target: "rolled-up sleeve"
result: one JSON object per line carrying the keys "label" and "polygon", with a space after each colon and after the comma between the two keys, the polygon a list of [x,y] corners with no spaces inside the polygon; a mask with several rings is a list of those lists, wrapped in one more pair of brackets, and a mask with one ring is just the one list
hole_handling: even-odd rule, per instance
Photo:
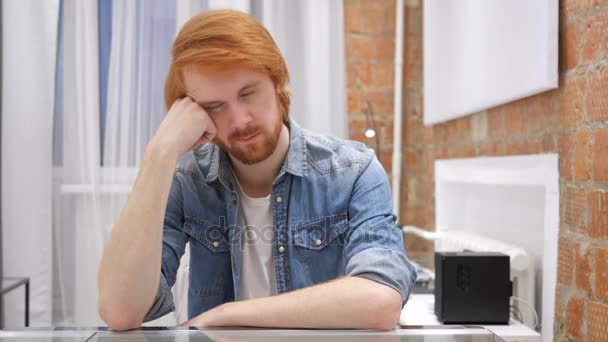
{"label": "rolled-up sleeve", "polygon": [[392,288],[401,294],[404,306],[407,301],[417,276],[415,268],[408,258],[405,250],[402,231],[396,226],[393,211],[390,188],[387,176],[383,168],[376,158],[372,156],[368,164],[363,166],[352,192],[348,210],[349,222],[350,227],[346,236],[346,244],[344,250],[344,257],[346,261],[346,275],[357,276],[372,280]]}
{"label": "rolled-up sleeve", "polygon": [[177,271],[181,258],[184,253],[187,240],[186,234],[182,231],[184,222],[181,188],[177,174],[173,179],[171,190],[169,196],[164,220],[163,235],[163,243],[159,289],[150,308],[144,318],[144,323],[163,316],[175,309],[171,288],[175,284]]}

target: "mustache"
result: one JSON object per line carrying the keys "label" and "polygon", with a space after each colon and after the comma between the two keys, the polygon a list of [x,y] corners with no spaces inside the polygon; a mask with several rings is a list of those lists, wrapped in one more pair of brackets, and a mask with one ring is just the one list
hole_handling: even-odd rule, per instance
{"label": "mustache", "polygon": [[232,140],[236,140],[248,137],[260,132],[262,132],[261,131],[260,127],[256,126],[249,126],[245,128],[245,129],[233,132],[227,137]]}

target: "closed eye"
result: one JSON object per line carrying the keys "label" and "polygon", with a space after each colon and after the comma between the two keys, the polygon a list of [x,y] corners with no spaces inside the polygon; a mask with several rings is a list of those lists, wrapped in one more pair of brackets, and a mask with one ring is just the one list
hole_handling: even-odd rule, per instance
{"label": "closed eye", "polygon": [[218,105],[212,106],[208,106],[204,107],[205,110],[209,112],[212,111],[217,111],[221,109],[224,105],[225,104],[220,104]]}

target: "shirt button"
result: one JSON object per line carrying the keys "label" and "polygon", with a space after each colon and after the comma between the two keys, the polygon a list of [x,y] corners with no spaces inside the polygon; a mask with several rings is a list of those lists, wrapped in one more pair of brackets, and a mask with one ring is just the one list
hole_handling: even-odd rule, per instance
{"label": "shirt button", "polygon": [[276,201],[279,203],[283,202],[282,201],[282,196],[281,198],[280,196],[276,198]]}
{"label": "shirt button", "polygon": [[233,199],[231,202],[232,205],[236,205],[237,202],[236,199]]}
{"label": "shirt button", "polygon": [[219,247],[219,242],[218,241],[214,241],[213,244],[214,247],[217,248]]}
{"label": "shirt button", "polygon": [[318,239],[315,241],[315,243],[318,247],[319,246],[322,244],[322,241]]}
{"label": "shirt button", "polygon": [[279,247],[279,252],[282,253],[285,251],[285,248],[282,246]]}

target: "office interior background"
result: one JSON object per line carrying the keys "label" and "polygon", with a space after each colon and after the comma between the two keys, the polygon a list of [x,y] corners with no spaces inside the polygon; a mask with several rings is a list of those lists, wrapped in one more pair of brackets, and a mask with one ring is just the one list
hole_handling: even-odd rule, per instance
{"label": "office interior background", "polygon": [[[3,285],[13,277],[29,279],[29,326],[88,326],[104,324],[97,315],[97,265],[112,224],[130,191],[145,144],[165,114],[162,91],[172,41],[181,25],[194,14],[211,8],[235,8],[252,14],[269,29],[286,59],[291,73],[292,117],[306,128],[362,142],[374,149],[390,180],[398,223],[405,228],[406,248],[412,260],[429,267],[438,242],[424,234],[464,231],[482,239],[487,237],[525,250],[528,287],[520,284],[532,299],[539,323],[528,312],[523,322],[552,339],[591,341],[606,340],[608,312],[608,0],[473,1],[393,0],[330,0],[291,1],[269,0],[22,0],[2,0],[1,191],[1,272]],[[24,327],[24,285],[2,295],[2,327]]]}

